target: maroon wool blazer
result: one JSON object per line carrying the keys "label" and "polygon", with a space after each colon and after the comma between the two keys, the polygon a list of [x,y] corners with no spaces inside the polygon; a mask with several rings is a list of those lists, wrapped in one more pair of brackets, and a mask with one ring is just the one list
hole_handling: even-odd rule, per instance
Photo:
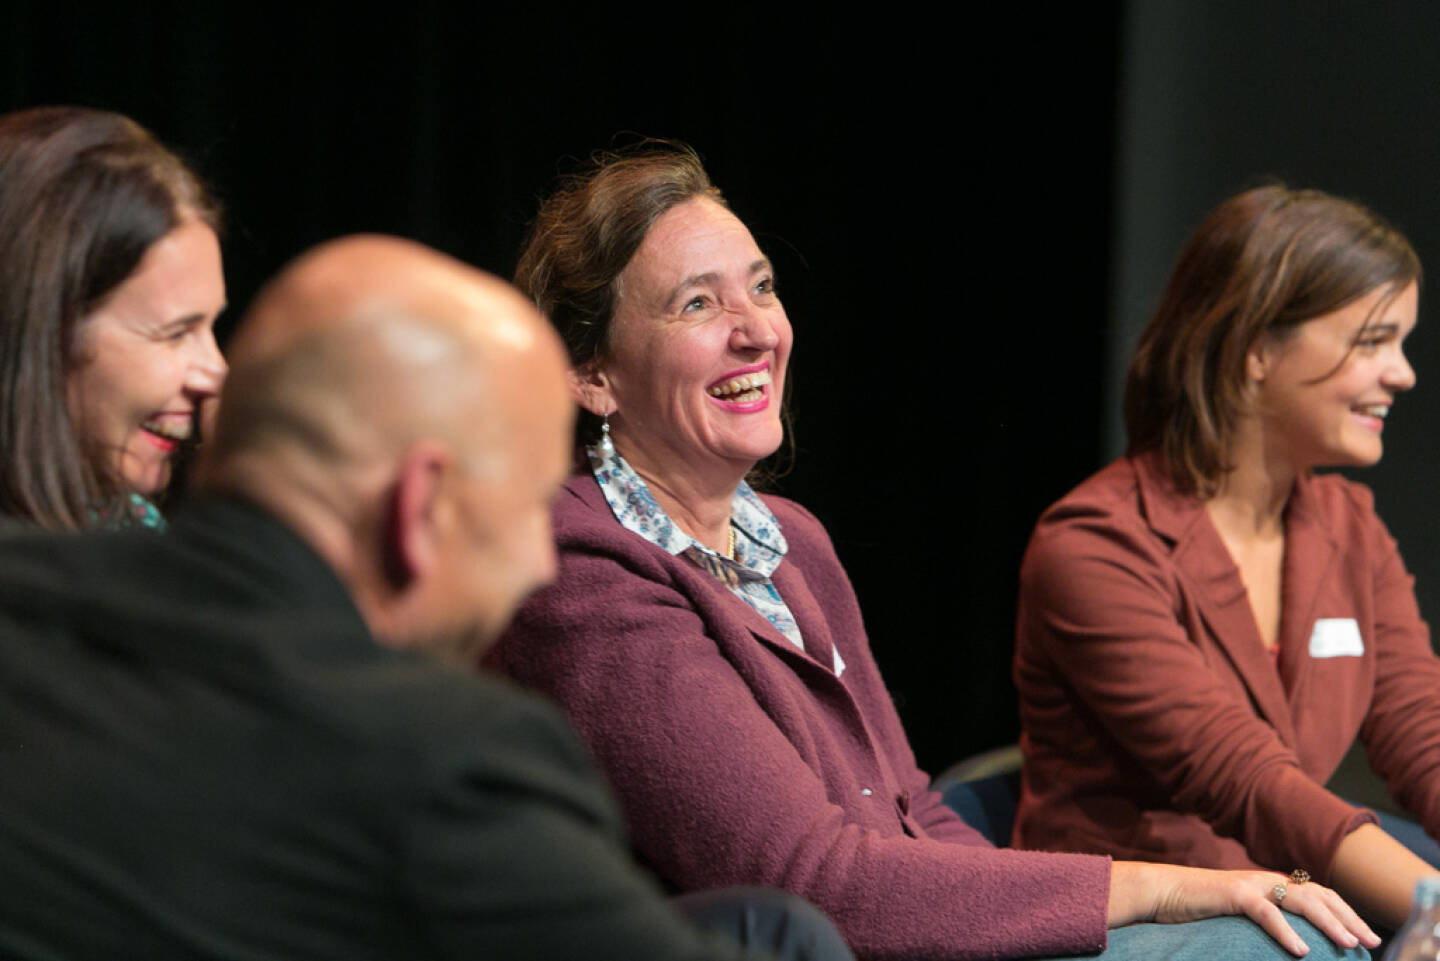
{"label": "maroon wool blazer", "polygon": [[1030,848],[1108,853],[1112,856],[1220,868],[1306,869],[1326,881],[1341,838],[1374,816],[1339,799],[1323,786],[1358,735],[1391,794],[1437,837],[1440,833],[1440,668],[1394,540],[1375,514],[1369,489],[1334,475],[1301,478],[1287,506],[1278,669],[1260,640],[1242,580],[1200,500],[1176,492],[1153,455],[1122,458],[1083,484],[1042,515],[1023,562],[1014,672],[1020,696],[1026,764],[1014,841]]}
{"label": "maroon wool blazer", "polygon": [[[807,897],[831,916],[859,956],[866,958],[966,958],[1089,953],[1105,946],[1109,860],[994,849],[943,805],[915,761],[869,648],[854,593],[823,528],[813,516],[788,500],[767,497],[790,548],[773,577],[815,655],[801,651],[711,575],[620,527],[589,473],[570,478],[553,511],[561,560],[558,581],[529,600],[491,658],[492,664],[558,700],[592,748],[620,796],[638,853],[670,886],[683,890],[735,884],[773,885]],[[837,646],[847,667],[839,679],[832,673],[831,645]]]}

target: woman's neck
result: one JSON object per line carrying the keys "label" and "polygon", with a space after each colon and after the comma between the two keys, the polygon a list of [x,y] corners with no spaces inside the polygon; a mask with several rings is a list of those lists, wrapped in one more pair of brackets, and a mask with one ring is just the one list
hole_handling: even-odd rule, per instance
{"label": "woman's neck", "polygon": [[1256,418],[1248,418],[1240,424],[1236,439],[1229,452],[1230,469],[1223,478],[1219,489],[1206,504],[1213,522],[1227,535],[1244,540],[1261,540],[1283,535],[1283,517],[1294,483],[1300,472],[1286,455],[1270,441]]}
{"label": "woman's neck", "polygon": [[640,476],[659,505],[676,525],[691,538],[720,554],[728,555],[730,547],[730,524],[733,499],[745,472],[726,471],[723,477],[693,470],[669,471],[657,469],[655,459],[646,456],[644,452],[622,442],[616,444],[617,450],[633,470]]}

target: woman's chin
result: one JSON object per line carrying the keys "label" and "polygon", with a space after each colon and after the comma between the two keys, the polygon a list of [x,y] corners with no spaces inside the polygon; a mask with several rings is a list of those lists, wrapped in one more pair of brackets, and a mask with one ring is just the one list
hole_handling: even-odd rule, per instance
{"label": "woman's chin", "polygon": [[727,459],[739,465],[743,465],[745,474],[778,450],[783,439],[783,435],[771,441],[747,445],[731,454]]}
{"label": "woman's chin", "polygon": [[120,471],[119,476],[125,490],[147,497],[154,497],[167,489],[171,478],[171,465],[169,457],[160,462],[143,464],[130,463],[127,469]]}

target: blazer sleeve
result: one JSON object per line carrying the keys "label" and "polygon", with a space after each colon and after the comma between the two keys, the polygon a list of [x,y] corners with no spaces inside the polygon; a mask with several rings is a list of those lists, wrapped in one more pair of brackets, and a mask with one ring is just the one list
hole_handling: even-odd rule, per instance
{"label": "blazer sleeve", "polygon": [[1174,572],[1154,536],[1101,511],[1072,516],[1037,530],[1022,567],[1020,629],[1022,656],[1047,658],[1122,751],[1153,778],[1177,810],[1201,817],[1219,833],[1240,840],[1256,863],[1279,869],[1305,865],[1323,881],[1328,879],[1333,856],[1342,838],[1372,816],[1347,804],[1308,776],[1295,755],[1248,702],[1221,684],[1219,672],[1233,669],[1227,664],[1212,664],[1181,622],[1183,602]]}
{"label": "blazer sleeve", "polygon": [[1374,564],[1374,608],[1375,688],[1360,735],[1372,765],[1385,781],[1391,795],[1407,810],[1415,814],[1432,837],[1440,837],[1440,663],[1431,646],[1428,628],[1420,615],[1414,591],[1414,579],[1406,569],[1394,539],[1373,511],[1368,491],[1351,492],[1360,502],[1356,505],[1366,523]]}
{"label": "blazer sleeve", "polygon": [[640,958],[679,961],[739,961],[758,957],[698,932],[670,908],[657,885],[633,863],[619,827],[618,813],[583,750],[552,710],[516,693],[501,690],[498,702],[427,711],[434,738],[427,746],[410,795],[415,808],[404,822],[411,825],[400,846],[401,879],[417,928],[432,947],[434,957],[459,960],[492,957],[580,957],[629,961]]}
{"label": "blazer sleeve", "polygon": [[619,790],[636,849],[661,877],[688,890],[741,883],[779,887],[806,897],[831,916],[858,955],[873,958],[970,958],[1092,952],[1104,947],[1109,859],[1013,851],[902,836],[881,836],[848,820],[773,720],[760,708],[736,665],[725,658],[686,595],[672,582],[659,553],[616,526],[614,534],[561,533],[561,572],[557,582],[525,606],[504,643],[504,667],[523,681],[559,698]]}

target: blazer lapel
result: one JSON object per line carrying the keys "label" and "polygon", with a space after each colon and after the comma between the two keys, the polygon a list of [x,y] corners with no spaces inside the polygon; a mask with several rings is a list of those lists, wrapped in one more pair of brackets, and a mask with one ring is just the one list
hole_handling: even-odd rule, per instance
{"label": "blazer lapel", "polygon": [[729,587],[707,572],[687,561],[685,565],[686,574],[701,590],[712,593],[720,604],[725,605],[727,610],[739,610],[742,623],[759,640],[785,658],[804,665],[823,668],[828,675],[834,676],[832,655],[828,653],[829,637],[827,630],[823,639],[828,648],[823,660],[818,656],[812,636],[816,630],[815,620],[823,625],[823,618],[803,618],[794,601],[796,581],[803,586],[803,577],[791,574],[793,566],[782,562],[771,578],[786,601],[796,619],[806,646],[803,651],[765,618],[732,592]]}
{"label": "blazer lapel", "polygon": [[1310,493],[1310,478],[1303,478],[1297,483],[1288,506],[1285,523],[1286,539],[1282,592],[1282,617],[1280,634],[1281,668],[1286,688],[1293,692],[1298,688],[1312,662],[1309,652],[1309,641],[1316,616],[1321,588],[1338,556],[1338,545]]}
{"label": "blazer lapel", "polygon": [[828,674],[834,675],[834,644],[829,625],[808,587],[802,574],[794,565],[782,561],[772,575],[772,581],[786,602],[802,636],[806,651],[812,661],[825,669]]}
{"label": "blazer lapel", "polygon": [[1197,498],[1178,495],[1158,467],[1147,459],[1136,459],[1146,517],[1152,529],[1173,544],[1171,559],[1185,580],[1213,639],[1231,661],[1260,714],[1275,728],[1284,743],[1295,748],[1296,738],[1285,692],[1270,655],[1263,646],[1242,578],[1202,503]]}
{"label": "blazer lapel", "polygon": [[[758,639],[789,659],[819,667],[834,678],[833,642],[825,619],[815,603],[802,575],[792,565],[782,561],[772,577],[772,581],[785,599],[800,629],[806,647],[803,651],[713,575],[688,562],[684,568],[691,579],[705,591],[715,592],[727,603],[743,608],[744,623]],[[586,465],[580,463],[566,488],[594,510],[608,515],[612,513],[603,492]]]}

